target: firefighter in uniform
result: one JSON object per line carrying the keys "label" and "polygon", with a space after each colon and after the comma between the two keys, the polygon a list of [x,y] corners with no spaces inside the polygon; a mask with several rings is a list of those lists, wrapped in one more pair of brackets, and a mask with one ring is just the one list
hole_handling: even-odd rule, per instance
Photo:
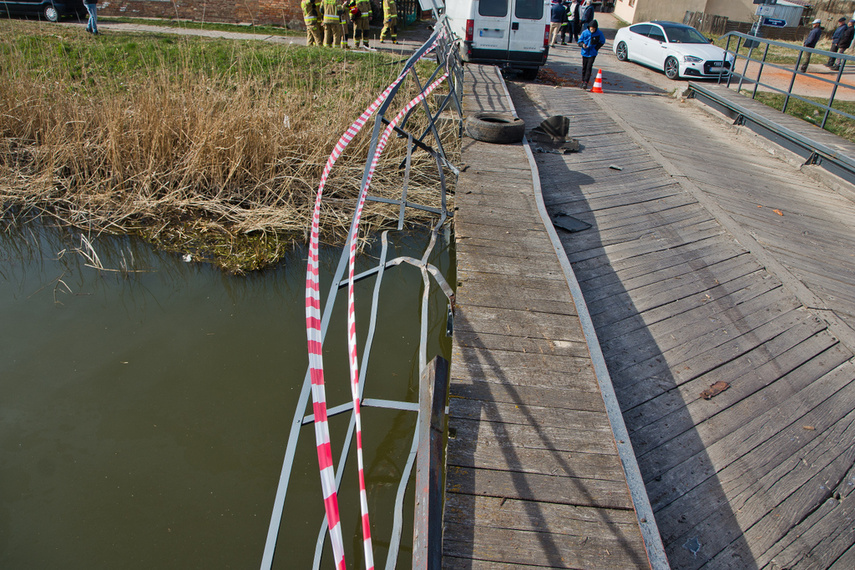
{"label": "firefighter in uniform", "polygon": [[307,30],[307,46],[315,45],[319,46],[323,45],[323,33],[319,17],[319,10],[314,0],[302,0],[301,5],[304,16],[304,20]]}
{"label": "firefighter in uniform", "polygon": [[341,20],[339,16],[339,3],[335,0],[323,0],[323,17],[324,39],[324,45],[331,47],[340,45],[342,40],[341,27]]}
{"label": "firefighter in uniform", "polygon": [[348,40],[350,17],[349,7],[347,6],[348,0],[340,0],[339,9],[339,14],[341,25],[341,48],[348,49]]}
{"label": "firefighter in uniform", "polygon": [[384,20],[384,24],[380,34],[380,43],[385,43],[385,37],[388,31],[389,33],[390,31],[392,43],[397,45],[397,10],[395,0],[383,0]]}
{"label": "firefighter in uniform", "polygon": [[368,33],[370,20],[372,15],[370,0],[350,0],[349,4],[351,18],[353,22],[353,34],[355,47],[359,47],[361,38],[362,47],[369,47]]}

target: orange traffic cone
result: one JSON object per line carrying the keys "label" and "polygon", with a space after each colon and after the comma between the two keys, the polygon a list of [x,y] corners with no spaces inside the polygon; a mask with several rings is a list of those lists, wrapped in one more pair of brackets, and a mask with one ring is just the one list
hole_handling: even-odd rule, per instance
{"label": "orange traffic cone", "polygon": [[602,71],[603,70],[599,69],[592,89],[591,90],[592,93],[603,93],[602,86]]}

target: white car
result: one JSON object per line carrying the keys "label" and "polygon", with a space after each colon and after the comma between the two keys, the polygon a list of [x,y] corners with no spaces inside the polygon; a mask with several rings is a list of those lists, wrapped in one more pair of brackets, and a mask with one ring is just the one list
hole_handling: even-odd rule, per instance
{"label": "white car", "polygon": [[682,77],[727,77],[734,62],[734,56],[712,43],[692,26],[672,22],[654,21],[635,24],[618,30],[613,43],[613,49],[616,56],[620,61],[631,61],[662,70],[669,79],[676,79]]}

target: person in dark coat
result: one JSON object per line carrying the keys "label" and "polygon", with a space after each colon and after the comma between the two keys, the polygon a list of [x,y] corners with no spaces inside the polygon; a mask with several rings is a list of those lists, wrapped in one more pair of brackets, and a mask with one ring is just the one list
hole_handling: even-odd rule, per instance
{"label": "person in dark coat", "polygon": [[[838,25],[832,35],[832,43],[830,51],[836,53],[839,49],[839,42],[840,38],[847,26],[845,17],[838,18]],[[824,64],[828,67],[833,67],[836,58],[829,57],[828,61]]]}
{"label": "person in dark coat", "polygon": [[567,31],[569,34],[569,43],[577,42],[578,40],[581,29],[580,12],[582,3],[577,0],[573,0],[568,9],[568,14]]}
{"label": "person in dark coat", "polygon": [[[844,23],[835,30],[835,34],[832,38],[832,46],[830,51],[838,53],[842,53],[850,47],[855,37],[855,19],[851,19],[846,23]],[[839,61],[834,58],[830,58],[826,65],[832,69],[839,70]],[[839,20],[845,20],[844,17]]]}
{"label": "person in dark coat", "polygon": [[584,32],[589,26],[590,22],[594,20],[594,8],[592,4],[592,0],[585,0],[582,8],[580,17],[581,19],[579,29],[580,34]]}
{"label": "person in dark coat", "polygon": [[[567,16],[567,10],[561,0],[553,0],[551,5],[550,24],[550,45],[555,46],[561,29],[565,24]],[[566,45],[566,41],[562,40],[562,45]]]}
{"label": "person in dark coat", "polygon": [[[814,48],[819,40],[822,32],[820,19],[815,19],[812,23],[812,27],[803,44],[805,47]],[[808,65],[812,54],[806,51],[803,55],[803,60],[800,69],[803,73],[807,72]]]}

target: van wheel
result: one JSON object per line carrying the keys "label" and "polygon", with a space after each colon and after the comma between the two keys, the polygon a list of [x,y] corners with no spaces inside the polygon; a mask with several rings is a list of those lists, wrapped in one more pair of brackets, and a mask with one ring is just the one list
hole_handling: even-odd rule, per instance
{"label": "van wheel", "polygon": [[59,19],[59,14],[57,10],[53,5],[54,4],[49,4],[44,8],[43,13],[45,19],[51,22],[57,22]]}
{"label": "van wheel", "polygon": [[521,70],[520,76],[524,80],[531,81],[536,79],[538,74],[539,68],[525,68]]}
{"label": "van wheel", "polygon": [[479,112],[466,118],[466,132],[473,139],[485,142],[499,144],[513,144],[521,141],[525,131],[525,122],[506,113]]}

